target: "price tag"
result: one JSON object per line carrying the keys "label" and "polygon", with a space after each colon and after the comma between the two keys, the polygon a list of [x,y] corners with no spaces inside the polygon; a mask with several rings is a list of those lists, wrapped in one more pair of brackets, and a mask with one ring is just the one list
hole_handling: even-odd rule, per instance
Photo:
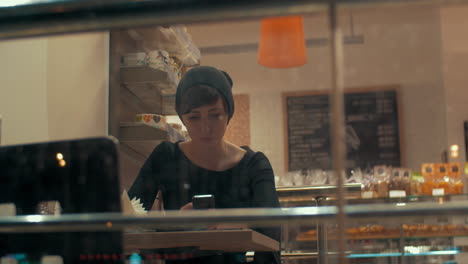
{"label": "price tag", "polygon": [[443,188],[439,188],[437,189],[433,189],[432,191],[432,195],[435,196],[444,196],[444,190]]}
{"label": "price tag", "polygon": [[372,199],[373,197],[373,192],[371,191],[364,191],[366,192],[362,192],[361,197],[364,199]]}
{"label": "price tag", "polygon": [[389,191],[389,197],[392,198],[402,198],[406,197],[406,191],[404,190],[393,190]]}

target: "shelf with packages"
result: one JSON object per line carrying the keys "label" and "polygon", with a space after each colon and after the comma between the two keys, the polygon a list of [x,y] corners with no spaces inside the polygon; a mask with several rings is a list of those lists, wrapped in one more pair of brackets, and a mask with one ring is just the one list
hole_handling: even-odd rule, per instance
{"label": "shelf with packages", "polygon": [[141,123],[135,122],[120,122],[120,129],[119,133],[121,142],[130,142],[153,141],[158,141],[162,140],[177,141],[185,139],[183,135],[176,130],[170,126],[167,126],[166,130],[146,125]]}
{"label": "shelf with packages", "polygon": [[[280,203],[285,207],[302,206],[318,206],[317,201],[319,198],[321,206],[328,205],[335,205],[337,197],[336,198],[337,188],[335,185],[318,185],[314,186],[294,186],[288,187],[282,186],[276,187]],[[464,194],[428,195],[413,195],[398,197],[394,197],[366,198],[362,197],[361,183],[352,183],[350,184],[345,184],[345,198],[349,204],[371,204],[394,203],[429,202],[435,202],[437,203],[449,201],[466,200],[466,195]]]}
{"label": "shelf with packages", "polygon": [[175,91],[178,83],[178,79],[175,73],[169,68],[166,70],[157,69],[147,66],[140,66],[138,67],[122,67],[120,71],[121,85],[121,100],[127,101],[126,103],[130,109],[135,104],[141,105],[139,111],[143,111],[149,113],[160,113],[164,115],[171,115],[175,114],[174,106],[175,102]]}
{"label": "shelf with packages", "polygon": [[182,65],[189,67],[199,65],[200,58],[201,56],[200,51],[193,42],[190,35],[187,32],[185,27],[180,25],[175,26],[165,27],[164,26],[141,28],[126,30],[122,37],[127,44],[127,52],[138,52],[142,50],[164,50],[173,56],[174,56],[180,61]]}
{"label": "shelf with packages", "polygon": [[[278,186],[276,189],[278,196],[280,202],[283,207],[302,206],[317,206],[316,200],[321,198],[328,199],[332,199],[336,197],[337,191],[337,185],[317,185],[315,186]],[[344,184],[345,195],[346,199],[351,199],[360,198],[361,194],[361,183],[354,183],[350,184]]]}

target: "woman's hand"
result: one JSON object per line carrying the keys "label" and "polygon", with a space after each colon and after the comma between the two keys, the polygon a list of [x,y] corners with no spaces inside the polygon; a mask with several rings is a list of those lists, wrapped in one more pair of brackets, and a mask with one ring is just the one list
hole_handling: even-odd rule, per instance
{"label": "woman's hand", "polygon": [[190,203],[188,203],[181,207],[180,210],[191,210],[193,209],[193,205],[191,201]]}

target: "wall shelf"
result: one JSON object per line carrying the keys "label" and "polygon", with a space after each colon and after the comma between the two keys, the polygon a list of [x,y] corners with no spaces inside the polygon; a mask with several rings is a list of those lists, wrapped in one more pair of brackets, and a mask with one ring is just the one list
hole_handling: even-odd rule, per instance
{"label": "wall shelf", "polygon": [[121,83],[126,85],[129,89],[133,91],[137,94],[142,90],[153,88],[157,89],[160,94],[164,95],[168,95],[175,94],[175,91],[178,84],[178,79],[175,73],[170,71],[170,68],[165,71],[161,70],[149,67],[150,66],[141,66],[137,67],[122,67],[120,70],[120,75]]}
{"label": "wall shelf", "polygon": [[173,56],[180,60],[183,65],[189,67],[199,65],[200,58],[201,56],[200,51],[193,42],[190,35],[186,32],[186,28],[183,26],[177,26],[163,27],[156,27],[132,29],[127,31],[127,37],[130,41],[135,43],[135,46],[143,47],[147,50],[164,50],[168,52]]}
{"label": "wall shelf", "polygon": [[131,121],[135,120],[135,115],[142,113],[162,113],[162,105],[161,103],[162,99],[159,93],[154,89],[143,87],[140,89],[135,89],[131,90],[125,85],[120,86],[120,102],[121,112],[120,121]]}
{"label": "wall shelf", "polygon": [[[323,197],[328,199],[331,197],[335,197],[338,191],[336,185],[318,185],[314,186],[279,186],[276,188],[280,202],[303,202],[310,203],[305,206],[310,206],[313,200],[317,198]],[[359,183],[344,184],[344,188],[346,195],[346,199],[356,198],[360,198],[361,194],[361,184]]]}
{"label": "wall shelf", "polygon": [[149,126],[141,123],[133,122],[121,122],[119,134],[120,136],[119,140],[122,142],[127,142],[156,141],[167,140],[173,142],[186,139],[179,132],[170,126],[167,126],[167,130],[165,130]]}
{"label": "wall shelf", "polygon": [[122,121],[128,121],[133,120],[136,114],[145,113],[154,113],[164,115],[176,115],[175,106],[175,94],[167,94],[168,90],[163,91],[158,88],[158,84],[154,83],[133,83],[131,84],[122,84],[120,89],[121,99],[121,104],[126,111],[122,112]]}
{"label": "wall shelf", "polygon": [[168,132],[164,130],[145,125],[140,123],[132,122],[120,122],[119,140],[122,142],[148,141],[167,140],[168,138]]}

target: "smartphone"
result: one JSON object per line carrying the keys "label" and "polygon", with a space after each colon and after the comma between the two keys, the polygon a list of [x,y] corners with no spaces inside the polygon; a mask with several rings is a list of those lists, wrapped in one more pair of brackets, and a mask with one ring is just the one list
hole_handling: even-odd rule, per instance
{"label": "smartphone", "polygon": [[214,195],[210,194],[207,194],[203,195],[195,195],[192,197],[192,201],[193,209],[208,209],[215,208],[215,199]]}

